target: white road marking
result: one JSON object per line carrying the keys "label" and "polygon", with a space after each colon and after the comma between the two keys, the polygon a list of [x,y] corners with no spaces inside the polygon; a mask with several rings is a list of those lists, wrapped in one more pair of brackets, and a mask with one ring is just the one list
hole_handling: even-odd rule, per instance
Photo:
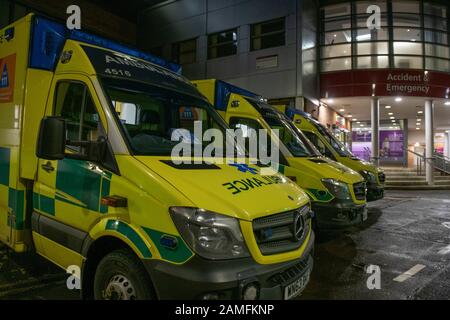
{"label": "white road marking", "polygon": [[407,271],[393,279],[393,281],[400,282],[402,282],[410,278],[419,272],[427,266],[420,264],[418,264],[416,265]]}
{"label": "white road marking", "polygon": [[442,248],[440,248],[442,249],[438,251],[438,254],[444,255],[450,253],[450,245],[447,246]]}
{"label": "white road marking", "polygon": [[444,222],[441,224],[445,227],[450,229],[450,222]]}

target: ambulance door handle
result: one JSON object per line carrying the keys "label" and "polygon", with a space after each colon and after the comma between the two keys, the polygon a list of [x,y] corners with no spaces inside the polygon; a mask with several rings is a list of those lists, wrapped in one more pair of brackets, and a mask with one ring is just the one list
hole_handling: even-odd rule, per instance
{"label": "ambulance door handle", "polygon": [[41,165],[41,168],[48,173],[53,172],[55,169],[52,165],[50,161],[45,162],[47,163]]}

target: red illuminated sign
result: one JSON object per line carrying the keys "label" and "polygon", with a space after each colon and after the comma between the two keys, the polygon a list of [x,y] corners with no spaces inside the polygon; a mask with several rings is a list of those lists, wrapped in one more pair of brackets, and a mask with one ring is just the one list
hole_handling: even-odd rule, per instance
{"label": "red illuminated sign", "polygon": [[338,97],[371,96],[412,96],[442,98],[448,98],[450,94],[450,74],[439,72],[415,70],[389,69],[384,69],[380,70],[362,70],[342,71],[325,73],[321,74],[321,97]]}

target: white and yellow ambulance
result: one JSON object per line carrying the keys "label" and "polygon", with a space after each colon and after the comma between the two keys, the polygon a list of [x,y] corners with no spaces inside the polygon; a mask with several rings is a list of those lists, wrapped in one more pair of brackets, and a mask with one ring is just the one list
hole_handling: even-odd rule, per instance
{"label": "white and yellow ambulance", "polygon": [[62,268],[77,266],[81,269],[82,294],[85,298],[108,299],[289,299],[299,294],[307,284],[312,266],[314,235],[311,226],[309,198],[297,185],[278,173],[268,176],[261,175],[258,165],[228,162],[217,164],[199,159],[190,163],[174,161],[171,152],[176,142],[171,140],[171,133],[180,127],[191,132],[195,121],[201,121],[204,131],[211,127],[225,132],[226,125],[208,102],[188,80],[179,74],[179,67],[150,55],[80,31],[68,31],[65,26],[31,14],[0,30],[0,67],[2,71],[0,94],[0,240],[16,252],[34,251]]}

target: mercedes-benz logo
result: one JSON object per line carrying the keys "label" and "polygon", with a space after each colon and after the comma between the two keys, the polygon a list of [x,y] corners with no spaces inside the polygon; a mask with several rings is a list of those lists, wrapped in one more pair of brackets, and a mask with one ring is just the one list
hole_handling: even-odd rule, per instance
{"label": "mercedes-benz logo", "polygon": [[298,241],[302,238],[303,234],[304,226],[304,220],[303,216],[299,213],[298,212],[295,216],[294,221],[294,238]]}

